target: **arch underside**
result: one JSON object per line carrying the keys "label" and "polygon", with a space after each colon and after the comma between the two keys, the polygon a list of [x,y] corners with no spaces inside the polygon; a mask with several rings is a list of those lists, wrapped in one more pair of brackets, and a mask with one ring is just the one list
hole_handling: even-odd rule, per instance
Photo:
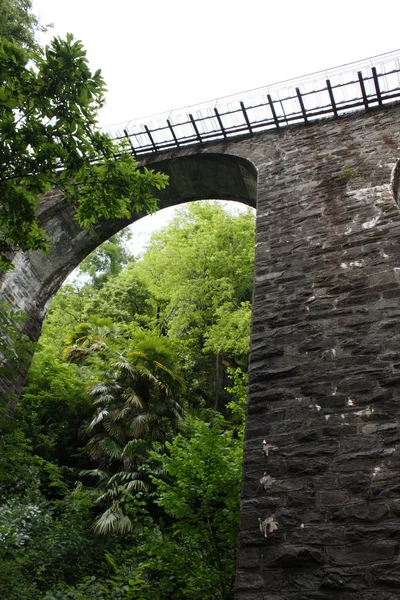
{"label": "arch underside", "polygon": [[[170,176],[168,188],[157,193],[159,197],[159,210],[191,201],[213,199],[238,201],[255,208],[256,204],[256,170],[251,162],[237,156],[214,154],[204,154],[177,158],[146,165],[149,169],[153,168]],[[52,281],[50,295],[54,294],[71,271],[93,250],[120,230],[144,217],[146,213],[135,214],[129,219],[117,219],[106,221],[101,221],[89,230],[82,230],[73,219],[73,212],[70,206],[60,197],[56,205],[63,223],[63,232],[48,231],[53,221],[44,224],[52,239],[51,251],[48,256],[49,272]],[[58,261],[60,249],[62,253],[62,264]],[[58,242],[61,234],[63,238],[62,243]],[[64,261],[67,254],[68,260]],[[42,213],[46,216],[46,210]]]}

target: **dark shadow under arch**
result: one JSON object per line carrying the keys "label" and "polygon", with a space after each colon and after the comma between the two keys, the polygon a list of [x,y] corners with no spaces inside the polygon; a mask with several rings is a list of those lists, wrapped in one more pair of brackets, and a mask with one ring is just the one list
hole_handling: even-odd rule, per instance
{"label": "dark shadow under arch", "polygon": [[217,154],[202,154],[193,156],[185,156],[171,160],[159,161],[153,165],[149,163],[148,168],[154,168],[169,175],[170,179],[168,188],[162,193],[160,201],[160,208],[194,200],[214,199],[239,201],[252,207],[256,208],[256,196],[257,174],[255,167],[250,161],[237,156]]}
{"label": "dark shadow under arch", "polygon": [[[169,186],[159,193],[159,210],[190,201],[212,199],[238,201],[255,208],[256,200],[257,173],[253,163],[238,156],[217,154],[200,154],[161,161],[146,166],[163,172],[169,176]],[[40,253],[29,253],[29,261],[37,274],[37,278],[41,283],[41,291],[38,290],[37,301],[40,306],[44,306],[54,294],[68,275],[87,255],[117,232],[144,217],[146,213],[136,214],[129,219],[102,220],[89,230],[82,230],[73,218],[73,210],[60,193],[53,193],[46,198],[41,209],[41,224],[48,232],[52,240],[50,253],[46,256]]]}

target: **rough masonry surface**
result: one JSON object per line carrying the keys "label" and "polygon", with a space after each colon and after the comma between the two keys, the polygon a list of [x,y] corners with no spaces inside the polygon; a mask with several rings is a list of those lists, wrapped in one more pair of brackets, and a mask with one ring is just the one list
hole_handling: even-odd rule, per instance
{"label": "rough masonry surface", "polygon": [[[399,108],[347,118],[307,128],[287,129],[260,148],[253,147],[258,171],[257,242],[254,290],[249,394],[236,600],[273,600],[328,599],[389,600],[399,597],[400,585],[399,541],[400,494],[399,473],[400,461],[399,398],[400,376],[400,281],[399,212],[389,183],[400,153]],[[272,517],[276,529],[265,536],[259,525]],[[267,456],[262,445],[270,447]]]}
{"label": "rough masonry surface", "polygon": [[[400,217],[397,205],[400,146],[400,105],[392,105],[385,108],[202,147],[182,149],[146,163],[171,173],[171,187],[165,205],[203,198],[237,199],[252,204],[257,196],[257,232],[249,390],[236,590],[236,600],[354,600],[391,600],[399,597],[400,583],[400,431],[399,426],[400,410]],[[33,338],[38,337],[48,302],[70,270],[93,248],[127,223],[104,223],[88,233],[80,230],[56,193],[44,205],[45,220],[53,238],[53,251],[44,267],[44,259],[28,252],[15,257],[16,270],[3,279],[1,291],[16,307],[24,308],[31,317],[27,330]]]}

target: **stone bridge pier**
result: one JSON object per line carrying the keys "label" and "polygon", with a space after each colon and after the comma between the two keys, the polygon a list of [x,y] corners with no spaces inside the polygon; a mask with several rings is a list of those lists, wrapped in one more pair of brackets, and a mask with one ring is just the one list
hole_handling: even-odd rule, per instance
{"label": "stone bridge pier", "polygon": [[258,170],[257,236],[249,390],[236,590],[236,600],[388,600],[400,597],[400,425],[400,217],[396,202],[400,151],[399,107],[296,129],[290,129],[275,135],[259,154],[253,141]]}
{"label": "stone bridge pier", "polygon": [[[160,206],[203,198],[237,199],[252,204],[257,196],[257,231],[249,391],[235,600],[393,600],[400,595],[400,246],[400,217],[398,205],[400,142],[400,106],[395,104],[378,109],[183,150],[179,149],[146,162],[171,174],[171,185]],[[53,251],[46,260],[30,253],[16,257],[16,270],[0,282],[2,295],[28,312],[31,336],[37,338],[48,301],[71,269],[92,249],[127,223],[102,223],[90,232],[80,232],[62,200],[54,195],[48,199],[43,216],[53,239]]]}

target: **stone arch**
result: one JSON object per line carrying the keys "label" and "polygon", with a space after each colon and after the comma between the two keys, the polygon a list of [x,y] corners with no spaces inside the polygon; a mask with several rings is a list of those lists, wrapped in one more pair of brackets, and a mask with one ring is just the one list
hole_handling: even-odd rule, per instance
{"label": "stone arch", "polygon": [[[89,253],[120,230],[145,216],[145,214],[135,214],[129,219],[102,220],[89,230],[81,229],[75,220],[73,207],[69,205],[60,191],[55,189],[45,196],[39,210],[40,225],[45,229],[51,240],[50,252],[46,255],[41,252],[20,252],[15,255],[13,262],[14,270],[0,277],[0,296],[9,301],[15,310],[21,310],[29,316],[22,329],[35,342],[39,337],[44,319],[51,299],[66,278]],[[257,171],[252,162],[237,155],[210,153],[202,153],[159,160],[153,164],[147,161],[146,168],[153,168],[169,175],[170,183],[166,190],[159,193],[159,210],[190,201],[209,199],[232,200],[239,201],[252,207],[256,207]],[[25,377],[19,373],[17,386],[12,391],[20,391]]]}

